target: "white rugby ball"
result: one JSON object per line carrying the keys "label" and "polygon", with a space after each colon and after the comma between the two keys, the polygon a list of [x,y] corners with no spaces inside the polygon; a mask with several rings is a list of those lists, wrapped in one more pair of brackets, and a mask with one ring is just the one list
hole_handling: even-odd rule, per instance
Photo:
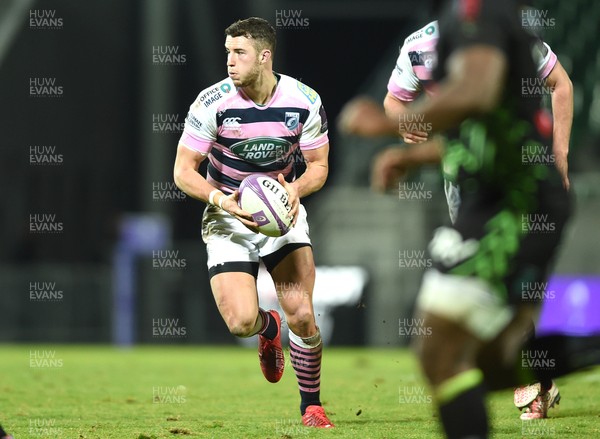
{"label": "white rugby ball", "polygon": [[251,214],[254,220],[258,225],[258,231],[266,236],[277,237],[285,235],[290,229],[292,219],[288,217],[288,213],[292,207],[288,203],[289,195],[283,186],[276,180],[270,177],[259,174],[254,174],[245,178],[240,185],[239,190],[239,206],[244,210]]}

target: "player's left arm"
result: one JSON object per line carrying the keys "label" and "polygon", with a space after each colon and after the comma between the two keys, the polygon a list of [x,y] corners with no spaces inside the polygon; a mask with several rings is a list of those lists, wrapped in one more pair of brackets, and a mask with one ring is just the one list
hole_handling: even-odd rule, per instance
{"label": "player's left arm", "polygon": [[546,79],[546,85],[552,89],[552,106],[554,123],[553,132],[553,152],[555,159],[555,164],[562,178],[563,186],[568,190],[570,186],[568,175],[568,158],[569,146],[573,117],[573,85],[569,76],[561,64],[557,61],[553,69]]}
{"label": "player's left arm", "polygon": [[302,151],[306,165],[306,169],[300,177],[291,183],[286,182],[282,174],[278,174],[278,179],[287,191],[289,195],[289,202],[291,206],[290,214],[294,217],[293,224],[295,224],[300,203],[300,199],[313,193],[321,189],[325,183],[327,178],[329,169],[328,165],[329,143],[325,144],[315,149],[306,150]]}

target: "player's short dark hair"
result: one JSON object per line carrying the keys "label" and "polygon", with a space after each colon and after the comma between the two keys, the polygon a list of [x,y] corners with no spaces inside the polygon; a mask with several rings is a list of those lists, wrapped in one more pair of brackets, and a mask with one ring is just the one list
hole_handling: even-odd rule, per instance
{"label": "player's short dark hair", "polygon": [[259,51],[267,47],[274,54],[276,46],[276,39],[275,30],[271,24],[267,20],[257,17],[252,17],[237,21],[225,29],[225,36],[237,37],[242,36],[249,38],[252,38],[255,42],[255,46]]}

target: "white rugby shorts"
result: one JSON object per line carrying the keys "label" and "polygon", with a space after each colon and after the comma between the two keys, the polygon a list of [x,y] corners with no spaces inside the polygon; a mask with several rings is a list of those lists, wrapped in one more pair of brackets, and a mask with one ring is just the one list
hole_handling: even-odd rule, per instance
{"label": "white rugby shorts", "polygon": [[305,207],[300,205],[296,224],[288,233],[280,237],[271,237],[258,233],[254,233],[245,226],[235,217],[215,206],[208,205],[204,212],[202,224],[202,234],[203,240],[206,244],[208,259],[207,264],[209,268],[230,262],[242,262],[259,263],[259,259],[272,254],[289,244],[296,244],[311,245]]}
{"label": "white rugby shorts", "polygon": [[442,273],[434,269],[430,269],[425,273],[417,300],[417,308],[461,325],[473,335],[483,341],[489,341],[495,337],[505,328],[515,315],[515,308],[492,292],[492,287],[486,282],[477,278]]}

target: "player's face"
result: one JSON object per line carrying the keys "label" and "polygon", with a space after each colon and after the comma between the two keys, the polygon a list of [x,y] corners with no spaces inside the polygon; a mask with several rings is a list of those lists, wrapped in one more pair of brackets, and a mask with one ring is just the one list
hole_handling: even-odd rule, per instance
{"label": "player's face", "polygon": [[260,74],[260,65],[257,51],[251,40],[243,36],[236,37],[226,36],[225,46],[227,53],[227,64],[228,74],[236,87],[242,87],[249,86],[255,83]]}

